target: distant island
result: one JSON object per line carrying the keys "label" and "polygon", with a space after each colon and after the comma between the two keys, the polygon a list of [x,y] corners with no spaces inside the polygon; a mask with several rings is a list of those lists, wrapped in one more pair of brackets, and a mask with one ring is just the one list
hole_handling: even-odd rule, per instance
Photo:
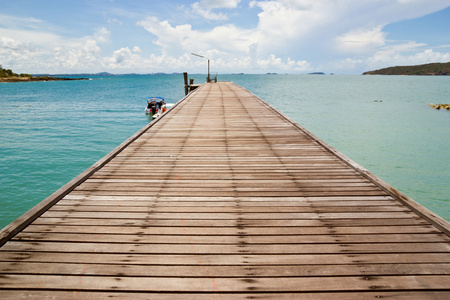
{"label": "distant island", "polygon": [[311,72],[313,73],[308,73],[308,75],[325,75],[325,73],[321,72]]}
{"label": "distant island", "polygon": [[59,74],[38,74],[36,75],[43,76],[74,76],[93,77],[97,77],[101,76],[105,77],[112,76],[147,76],[152,75],[152,76],[173,75],[181,75],[183,74],[178,72],[170,73],[159,72],[155,73],[148,73],[144,74],[138,73],[132,73],[114,74],[106,72],[102,72],[98,73],[79,73]]}
{"label": "distant island", "polygon": [[21,82],[42,81],[55,81],[76,80],[87,80],[87,78],[63,78],[47,76],[48,75],[42,76],[35,76],[28,74],[17,74],[12,71],[13,70],[7,69],[3,69],[1,65],[0,68],[0,82]]}
{"label": "distant island", "polygon": [[101,72],[99,73],[76,73],[58,74],[34,74],[34,76],[53,76],[51,77],[58,76],[81,76],[85,77],[100,76],[115,76],[117,75],[106,72]]}
{"label": "distant island", "polygon": [[420,65],[410,66],[398,66],[380,69],[379,70],[364,72],[363,75],[433,75],[437,76],[442,75],[450,75],[450,62],[446,63],[433,63]]}

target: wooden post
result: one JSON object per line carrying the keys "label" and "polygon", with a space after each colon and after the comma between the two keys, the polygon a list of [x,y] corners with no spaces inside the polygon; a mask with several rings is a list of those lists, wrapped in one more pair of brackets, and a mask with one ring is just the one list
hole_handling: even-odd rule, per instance
{"label": "wooden post", "polygon": [[194,83],[194,79],[189,79],[189,92],[193,91],[192,90],[192,87]]}
{"label": "wooden post", "polygon": [[186,96],[189,92],[188,77],[188,73],[186,72],[183,73],[184,77],[184,81],[185,93]]}
{"label": "wooden post", "polygon": [[207,83],[211,82],[210,81],[210,61],[208,58],[208,70]]}
{"label": "wooden post", "polygon": [[189,81],[191,86],[192,85],[194,84],[194,79],[190,79]]}

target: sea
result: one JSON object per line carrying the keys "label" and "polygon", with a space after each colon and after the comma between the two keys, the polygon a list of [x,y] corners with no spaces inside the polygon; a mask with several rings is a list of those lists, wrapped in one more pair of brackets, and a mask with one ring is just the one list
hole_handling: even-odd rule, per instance
{"label": "sea", "polygon": [[[231,81],[247,89],[351,159],[366,168],[386,182],[445,219],[450,221],[450,111],[429,108],[429,103],[450,103],[450,76],[379,76],[345,75],[276,75],[218,74],[218,81]],[[183,74],[151,75],[90,76],[90,80],[7,83],[0,83],[0,228],[6,226],[85,170],[151,121],[144,113],[147,97],[160,96],[165,98],[167,103],[175,103],[184,97]],[[205,83],[206,75],[189,75],[197,83]]]}

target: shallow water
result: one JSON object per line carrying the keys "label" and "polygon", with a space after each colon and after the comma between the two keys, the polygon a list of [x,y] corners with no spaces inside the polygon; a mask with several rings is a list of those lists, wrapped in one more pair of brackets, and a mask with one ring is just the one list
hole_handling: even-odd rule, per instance
{"label": "shallow water", "polygon": [[[219,80],[229,80],[246,88],[355,161],[412,198],[450,221],[450,165],[448,157],[450,146],[450,111],[437,111],[428,107],[428,103],[450,103],[450,77],[391,76],[242,75],[219,75]],[[0,228],[5,226],[65,184],[105,155],[149,122],[144,111],[147,96],[162,96],[170,103],[176,102],[184,96],[182,75],[142,76],[109,76],[86,81],[11,83],[0,84]],[[204,82],[205,75],[194,75],[195,82]]]}

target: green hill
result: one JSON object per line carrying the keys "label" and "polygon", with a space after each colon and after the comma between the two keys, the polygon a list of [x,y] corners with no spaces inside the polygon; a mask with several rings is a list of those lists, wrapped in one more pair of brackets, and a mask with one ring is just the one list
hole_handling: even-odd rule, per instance
{"label": "green hill", "polygon": [[61,78],[46,76],[33,76],[29,74],[17,74],[12,71],[13,70],[7,69],[3,69],[1,65],[0,66],[0,82],[17,82],[38,81],[47,81],[68,80],[83,80],[87,78]]}
{"label": "green hill", "polygon": [[25,74],[20,74],[20,75],[13,72],[12,70],[8,69],[3,69],[1,65],[0,66],[0,79],[4,79],[5,80],[15,78],[21,78],[24,80],[28,80],[25,78],[31,78],[32,76],[33,75]]}
{"label": "green hill", "polygon": [[450,75],[450,62],[446,63],[433,63],[421,65],[411,66],[398,66],[380,69],[378,70],[365,72],[363,75]]}

